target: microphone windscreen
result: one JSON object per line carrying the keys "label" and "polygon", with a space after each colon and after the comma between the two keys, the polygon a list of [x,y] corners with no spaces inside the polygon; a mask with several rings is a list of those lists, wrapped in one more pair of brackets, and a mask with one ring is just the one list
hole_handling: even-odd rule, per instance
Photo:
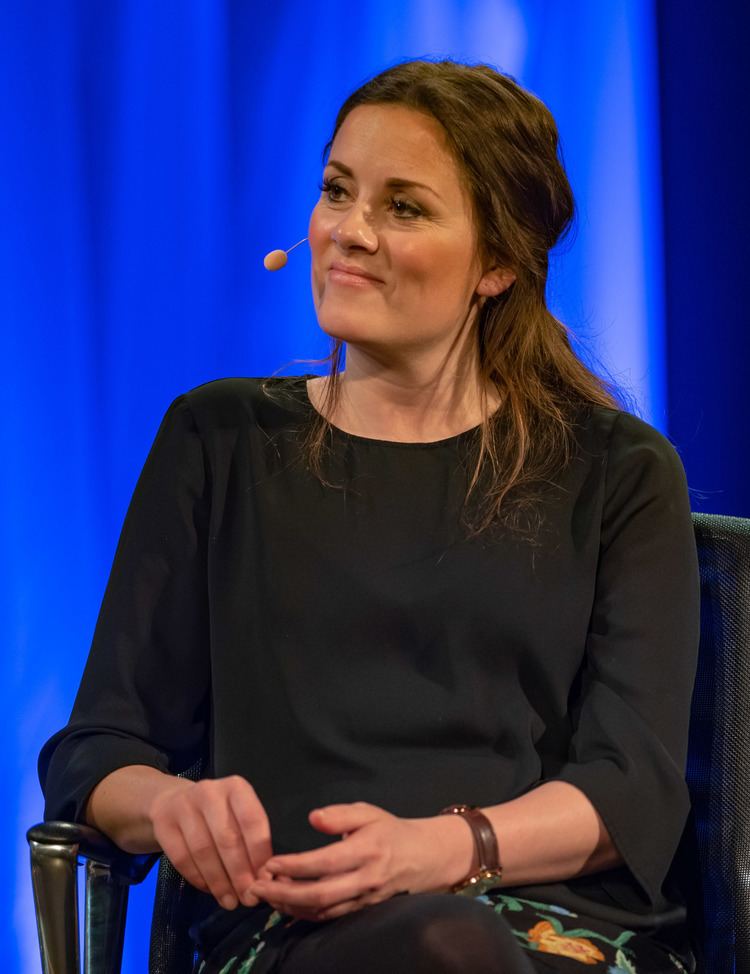
{"label": "microphone windscreen", "polygon": [[284,250],[278,249],[268,253],[264,258],[263,263],[265,268],[270,271],[275,271],[281,269],[286,265],[288,260],[287,254]]}

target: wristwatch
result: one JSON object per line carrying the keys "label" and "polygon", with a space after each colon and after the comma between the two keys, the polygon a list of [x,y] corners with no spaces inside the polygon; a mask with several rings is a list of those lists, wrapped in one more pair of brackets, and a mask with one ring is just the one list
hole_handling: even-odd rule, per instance
{"label": "wristwatch", "polygon": [[455,804],[441,810],[441,814],[454,814],[463,817],[472,830],[478,861],[478,868],[462,881],[451,888],[451,893],[472,897],[481,896],[489,890],[500,885],[504,871],[500,862],[497,839],[493,827],[489,820],[478,808],[464,804]]}

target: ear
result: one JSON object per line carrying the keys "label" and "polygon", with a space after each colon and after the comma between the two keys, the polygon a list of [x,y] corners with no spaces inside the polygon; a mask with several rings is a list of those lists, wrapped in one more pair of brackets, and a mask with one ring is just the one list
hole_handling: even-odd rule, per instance
{"label": "ear", "polygon": [[506,268],[494,268],[484,274],[477,285],[476,292],[479,296],[493,297],[497,296],[507,290],[516,281],[516,276],[514,272]]}

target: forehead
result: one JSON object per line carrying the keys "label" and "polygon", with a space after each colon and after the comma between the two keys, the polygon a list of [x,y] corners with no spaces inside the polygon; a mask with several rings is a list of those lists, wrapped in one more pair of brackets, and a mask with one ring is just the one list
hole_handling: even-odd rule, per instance
{"label": "forehead", "polygon": [[459,172],[442,127],[433,117],[402,105],[363,105],[352,110],[342,124],[332,144],[330,159],[344,163],[357,173],[357,169],[374,176],[382,175],[386,179],[396,177],[423,182],[438,181],[443,185],[453,182],[459,191]]}

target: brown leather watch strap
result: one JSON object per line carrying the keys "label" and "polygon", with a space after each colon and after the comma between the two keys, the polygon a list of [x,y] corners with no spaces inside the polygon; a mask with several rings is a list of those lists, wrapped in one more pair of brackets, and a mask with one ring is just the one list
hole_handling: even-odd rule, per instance
{"label": "brown leather watch strap", "polygon": [[493,827],[489,820],[478,808],[462,804],[447,806],[440,814],[454,814],[463,817],[471,829],[478,858],[477,870],[471,873],[469,877],[454,889],[458,889],[470,883],[475,882],[478,877],[490,874],[501,877],[502,873],[497,840]]}

